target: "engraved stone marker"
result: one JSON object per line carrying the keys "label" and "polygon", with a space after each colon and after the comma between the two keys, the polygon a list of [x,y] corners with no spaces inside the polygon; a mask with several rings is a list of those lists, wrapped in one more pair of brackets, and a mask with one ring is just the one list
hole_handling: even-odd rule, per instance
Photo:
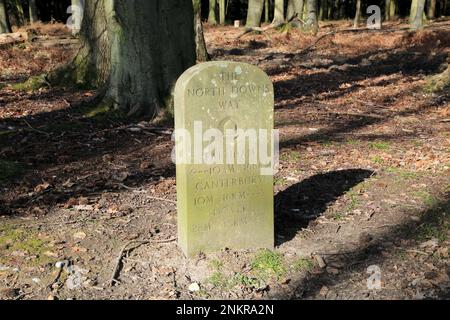
{"label": "engraved stone marker", "polygon": [[208,62],[190,68],[178,80],[175,90],[175,137],[176,145],[175,154],[177,174],[178,235],[180,247],[189,258],[200,252],[209,252],[227,248],[240,249],[263,248],[274,248],[273,189],[273,172],[263,168],[274,168],[273,154],[274,96],[273,86],[269,78],[262,70],[249,64],[230,62]]}

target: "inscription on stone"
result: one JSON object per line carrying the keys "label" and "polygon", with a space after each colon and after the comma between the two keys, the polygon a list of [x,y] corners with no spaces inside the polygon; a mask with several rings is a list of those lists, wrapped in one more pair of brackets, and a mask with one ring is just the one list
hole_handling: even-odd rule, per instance
{"label": "inscription on stone", "polygon": [[[195,66],[185,72],[177,82],[175,90],[175,128],[177,183],[178,229],[179,245],[186,255],[191,257],[201,252],[209,252],[227,248],[239,249],[264,248],[272,248],[274,243],[273,198],[273,174],[262,174],[262,168],[268,166],[267,157],[262,157],[260,148],[265,152],[271,149],[273,142],[272,138],[274,107],[274,97],[273,86],[267,75],[258,68],[244,63],[226,62],[210,62]],[[244,152],[238,151],[240,141],[247,147]],[[257,139],[258,144],[252,147],[249,138]],[[198,137],[199,128],[205,131]],[[262,139],[263,134],[267,134],[267,140]],[[217,138],[219,133],[223,133],[222,138]]]}

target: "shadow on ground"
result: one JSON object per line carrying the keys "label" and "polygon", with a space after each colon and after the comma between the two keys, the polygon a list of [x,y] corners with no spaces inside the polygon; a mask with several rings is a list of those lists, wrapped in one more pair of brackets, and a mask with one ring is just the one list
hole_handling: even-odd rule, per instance
{"label": "shadow on ground", "polygon": [[[420,213],[421,217],[419,221],[408,220],[404,223],[397,226],[393,226],[383,233],[375,235],[367,242],[361,242],[356,249],[339,253],[318,253],[326,259],[327,264],[339,264],[345,266],[338,275],[329,274],[325,271],[315,274],[311,274],[294,283],[290,292],[273,297],[277,299],[314,299],[324,286],[333,287],[343,285],[351,281],[355,282],[361,281],[361,292],[353,292],[355,298],[362,299],[361,293],[365,293],[368,299],[383,299],[384,295],[387,299],[391,299],[395,294],[400,295],[408,288],[417,292],[418,298],[450,299],[450,287],[444,283],[440,286],[436,286],[433,297],[422,297],[419,288],[411,287],[413,281],[420,277],[412,264],[407,266],[403,273],[403,282],[399,288],[399,279],[390,278],[390,279],[383,278],[383,268],[390,267],[382,264],[387,260],[395,257],[399,250],[404,253],[417,242],[427,240],[427,238],[422,239],[421,234],[429,228],[448,228],[448,213],[450,209],[450,202],[448,194],[439,203]],[[367,278],[371,275],[366,272],[369,266],[380,266],[383,286],[382,290],[371,291],[366,288]],[[412,244],[398,246],[403,240],[412,240]],[[408,278],[408,274],[417,275],[412,278]],[[450,270],[439,270],[449,274]],[[433,273],[426,275],[432,279]]]}
{"label": "shadow on ground", "polygon": [[294,238],[299,231],[307,227],[309,223],[323,214],[329,206],[338,198],[354,187],[373,175],[373,171],[361,169],[351,169],[349,170],[335,171],[313,176],[278,193],[275,198],[275,221],[277,240],[277,246]]}

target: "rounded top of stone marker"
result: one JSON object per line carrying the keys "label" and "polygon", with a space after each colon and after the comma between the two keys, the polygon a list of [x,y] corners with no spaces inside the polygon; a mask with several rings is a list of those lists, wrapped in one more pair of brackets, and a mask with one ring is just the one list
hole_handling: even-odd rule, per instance
{"label": "rounded top of stone marker", "polygon": [[184,93],[186,87],[193,78],[201,74],[209,69],[215,69],[213,68],[224,69],[229,69],[229,71],[233,71],[237,74],[252,74],[257,75],[257,79],[262,82],[266,82],[272,84],[272,82],[268,75],[260,68],[251,64],[241,62],[225,61],[212,61],[198,64],[188,69],[181,75],[177,81],[175,88],[175,94],[179,93]]}

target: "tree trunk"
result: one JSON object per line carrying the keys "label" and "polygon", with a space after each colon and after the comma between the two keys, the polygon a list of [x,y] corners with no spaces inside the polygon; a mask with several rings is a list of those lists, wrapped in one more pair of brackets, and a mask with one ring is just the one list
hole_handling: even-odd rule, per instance
{"label": "tree trunk", "polygon": [[21,26],[25,24],[25,16],[23,6],[21,1],[19,0],[15,0],[14,3],[16,9],[17,19],[18,25]]}
{"label": "tree trunk", "polygon": [[304,0],[289,0],[288,4],[287,13],[287,20],[290,21],[291,21],[296,15],[298,19],[302,20],[303,16],[303,12]]}
{"label": "tree trunk", "polygon": [[219,2],[219,22],[221,25],[225,25],[226,13],[226,0],[218,0]]}
{"label": "tree trunk", "polygon": [[341,4],[339,0],[334,0],[334,16],[335,20],[339,20],[341,18],[340,16],[340,12]]}
{"label": "tree trunk", "polygon": [[36,4],[36,0],[29,0],[29,14],[30,24],[33,24],[37,22],[38,21],[37,8]]}
{"label": "tree trunk", "polygon": [[307,16],[305,24],[305,28],[306,30],[311,32],[315,35],[318,31],[318,21],[317,8],[318,8],[317,4],[317,0],[308,0],[306,1],[307,7]]}
{"label": "tree trunk", "polygon": [[356,11],[354,21],[353,27],[356,28],[354,29],[358,28],[359,23],[361,18],[361,0],[357,0],[356,5]]}
{"label": "tree trunk", "polygon": [[208,23],[212,25],[216,25],[217,23],[217,0],[209,0],[209,8]]}
{"label": "tree trunk", "polygon": [[284,0],[275,0],[274,13],[274,18],[272,24],[279,24],[284,23],[285,19],[284,14]]}
{"label": "tree trunk", "polygon": [[177,79],[186,69],[195,64],[196,53],[194,32],[193,7],[191,0],[134,0],[132,5],[125,1],[109,0],[92,0],[85,3],[84,17],[80,34],[82,46],[71,67],[51,75],[50,81],[71,80],[84,85],[95,85],[100,88],[105,87],[102,106],[127,112],[129,116],[148,114],[154,116],[162,109],[171,105],[172,88]]}
{"label": "tree trunk", "polygon": [[390,16],[392,20],[395,16],[396,18],[397,10],[397,1],[399,0],[390,0]]}
{"label": "tree trunk", "polygon": [[328,19],[328,0],[321,0],[320,7],[320,17],[319,17],[321,21]]}
{"label": "tree trunk", "polygon": [[265,0],[264,12],[265,14],[265,22],[268,23],[269,23],[270,19],[270,2],[269,0]]}
{"label": "tree trunk", "polygon": [[391,0],[385,0],[385,20],[388,21],[391,19],[390,10],[391,3],[390,5]]}
{"label": "tree trunk", "polygon": [[246,27],[249,28],[259,27],[261,23],[261,20],[264,3],[264,0],[249,0],[248,5],[247,19],[246,23]]}
{"label": "tree trunk", "polygon": [[412,24],[415,18],[417,11],[418,0],[412,0],[411,3],[410,13],[409,20],[410,24]]}
{"label": "tree trunk", "polygon": [[6,9],[6,5],[5,0],[0,0],[0,34],[7,33],[12,33],[8,15]]}
{"label": "tree trunk", "polygon": [[208,54],[204,37],[203,27],[201,19],[202,15],[201,14],[201,0],[193,0],[194,16],[195,39],[196,45],[196,49],[197,61],[204,62],[209,60],[209,54]]}
{"label": "tree trunk", "polygon": [[433,19],[435,18],[436,8],[436,0],[429,0],[428,14],[427,15],[428,19]]}
{"label": "tree trunk", "polygon": [[333,3],[329,0],[327,1],[328,5],[328,13],[327,15],[329,20],[333,19]]}
{"label": "tree trunk", "polygon": [[[414,1],[416,6],[415,10],[415,14],[411,24],[411,28],[414,30],[420,29],[423,28],[423,18],[425,6],[425,0],[413,0],[413,4],[414,6]],[[413,12],[413,8],[411,8],[412,13]]]}

